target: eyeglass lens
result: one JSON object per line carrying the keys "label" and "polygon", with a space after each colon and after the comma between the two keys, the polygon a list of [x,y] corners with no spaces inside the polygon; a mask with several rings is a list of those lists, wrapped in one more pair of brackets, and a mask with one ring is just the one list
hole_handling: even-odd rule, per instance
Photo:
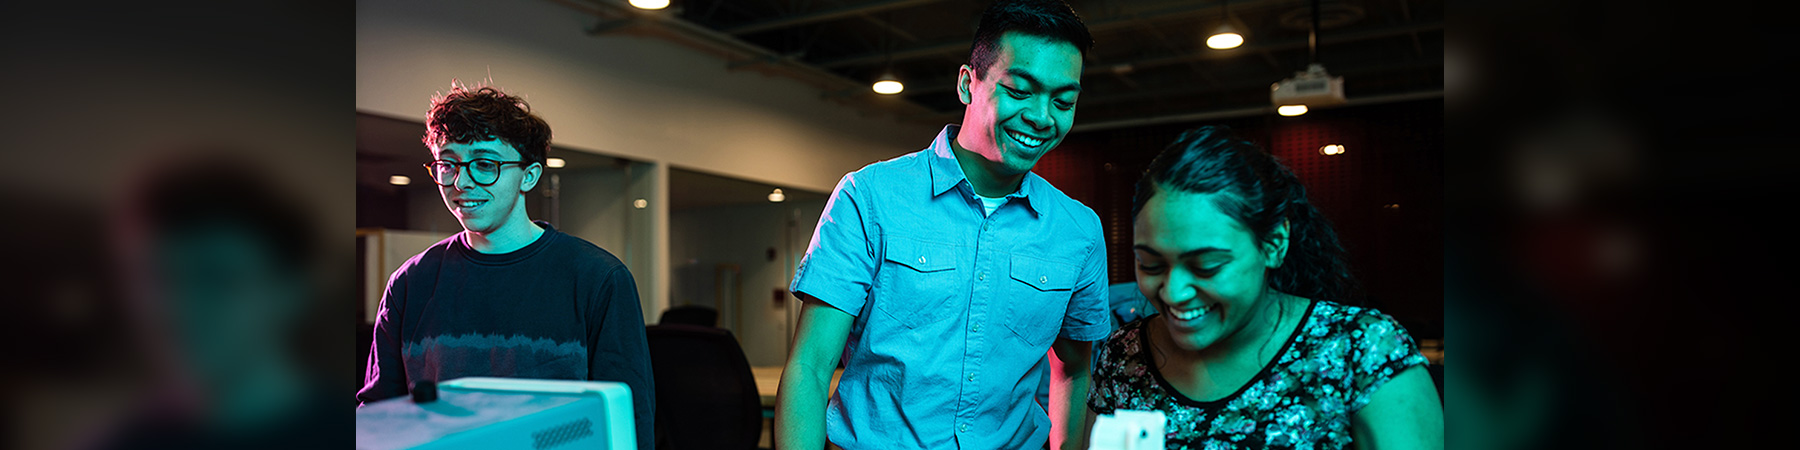
{"label": "eyeglass lens", "polygon": [[473,182],[485,185],[495,182],[499,173],[500,164],[496,161],[484,159],[477,159],[464,163],[459,163],[447,161],[436,161],[430,164],[432,174],[436,183],[440,185],[447,186],[454,184],[460,166],[468,166],[468,172]]}

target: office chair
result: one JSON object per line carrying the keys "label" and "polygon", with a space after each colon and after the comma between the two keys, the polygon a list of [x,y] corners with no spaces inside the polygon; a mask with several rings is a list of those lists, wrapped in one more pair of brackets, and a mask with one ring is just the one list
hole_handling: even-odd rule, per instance
{"label": "office chair", "polygon": [[718,311],[712,307],[701,305],[682,305],[665,310],[659,320],[659,324],[678,324],[699,325],[709,327],[717,327]]}
{"label": "office chair", "polygon": [[647,327],[646,333],[651,355],[657,402],[655,424],[656,448],[660,450],[749,450],[758,448],[762,430],[762,410],[760,398],[750,366],[738,342],[729,330],[685,324],[661,324]]}

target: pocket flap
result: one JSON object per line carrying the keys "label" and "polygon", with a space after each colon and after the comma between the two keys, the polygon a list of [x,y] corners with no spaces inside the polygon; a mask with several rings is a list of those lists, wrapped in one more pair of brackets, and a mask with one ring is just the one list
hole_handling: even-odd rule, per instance
{"label": "pocket flap", "polygon": [[884,257],[888,260],[911,268],[921,272],[933,272],[955,269],[955,249],[949,245],[926,242],[909,238],[888,237]]}
{"label": "pocket flap", "polygon": [[1014,256],[1011,261],[1010,274],[1012,278],[1042,291],[1072,290],[1079,273],[1079,266],[1070,264],[1049,261],[1027,256]]}

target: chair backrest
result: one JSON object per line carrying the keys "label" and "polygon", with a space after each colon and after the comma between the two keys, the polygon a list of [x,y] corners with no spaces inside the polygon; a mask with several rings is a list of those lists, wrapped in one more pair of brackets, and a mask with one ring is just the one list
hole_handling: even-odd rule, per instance
{"label": "chair backrest", "polygon": [[717,327],[718,313],[716,309],[702,305],[683,305],[674,307],[664,311],[659,320],[659,324],[677,324],[700,325],[710,327]]}
{"label": "chair backrest", "polygon": [[1108,285],[1109,308],[1112,312],[1113,323],[1111,330],[1115,331],[1125,324],[1155,313],[1154,305],[1145,298],[1139,289],[1136,282],[1123,282]]}
{"label": "chair backrest", "polygon": [[646,333],[651,355],[656,394],[655,427],[658,449],[679,450],[711,450],[756,449],[761,436],[762,408],[754,377],[741,347],[729,330],[682,324],[660,324],[647,327]]}

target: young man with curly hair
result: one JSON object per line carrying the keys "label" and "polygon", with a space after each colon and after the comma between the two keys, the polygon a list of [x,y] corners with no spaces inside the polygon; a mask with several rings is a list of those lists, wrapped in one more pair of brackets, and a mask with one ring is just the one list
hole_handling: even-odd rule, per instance
{"label": "young man with curly hair", "polygon": [[539,183],[551,136],[550,128],[523,100],[487,86],[472,91],[457,85],[447,94],[434,99],[426,121],[425,142],[435,159],[426,166],[446,205],[465,229],[407,260],[391,277],[379,308],[364,386],[356,395],[362,403],[406,395],[413,383],[476,376],[612,381],[625,382],[632,390],[639,448],[653,447],[654,389],[645,327],[633,276],[617,257],[589,242],[558,231],[549,223],[528,218],[524,196]]}

